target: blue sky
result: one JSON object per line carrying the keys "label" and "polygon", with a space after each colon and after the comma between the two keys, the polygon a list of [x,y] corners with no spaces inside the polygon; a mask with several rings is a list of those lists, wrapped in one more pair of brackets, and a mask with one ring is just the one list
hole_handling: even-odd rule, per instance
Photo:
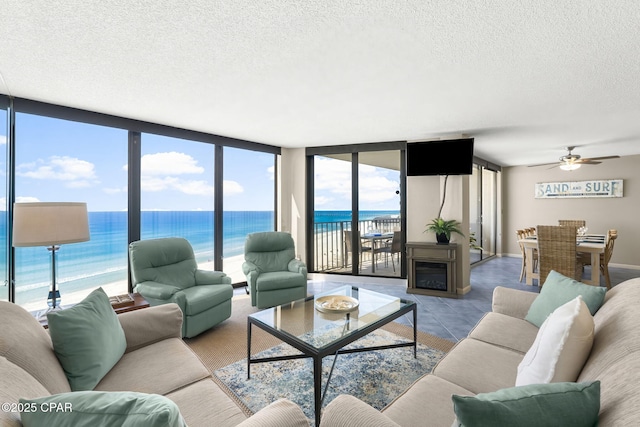
{"label": "blue sky", "polygon": [[[127,209],[127,131],[123,130],[18,113],[16,117],[16,201],[86,201],[90,211],[123,211]],[[142,210],[213,210],[213,189],[214,149],[211,145],[150,134],[142,134]],[[225,147],[224,152],[224,210],[273,210],[274,155]],[[317,210],[351,210],[350,181],[350,162],[318,157],[316,161],[316,192],[314,196]],[[394,192],[399,189],[399,172],[360,164],[360,210],[399,210],[399,197]],[[6,145],[6,120],[3,116],[0,126],[0,145]]]}
{"label": "blue sky", "polygon": [[[86,201],[90,211],[118,211],[127,209],[127,131],[123,130],[18,113],[16,119],[16,201]],[[214,150],[212,145],[148,134],[142,134],[142,209],[147,210],[213,210],[213,178]],[[225,147],[224,198],[225,210],[272,210],[274,205],[273,196],[273,155]],[[3,146],[6,138],[0,137]]]}

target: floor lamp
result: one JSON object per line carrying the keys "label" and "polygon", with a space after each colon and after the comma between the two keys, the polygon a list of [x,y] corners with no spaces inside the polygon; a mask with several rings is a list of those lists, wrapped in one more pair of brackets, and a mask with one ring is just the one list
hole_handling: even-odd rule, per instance
{"label": "floor lamp", "polygon": [[62,244],[74,243],[88,241],[90,237],[88,223],[88,217],[86,203],[66,202],[38,202],[36,203],[15,203],[13,213],[13,247],[22,247],[46,246],[51,253],[51,287],[48,294],[48,300],[52,301],[51,306],[45,313],[59,308],[60,293],[56,286],[56,252]]}

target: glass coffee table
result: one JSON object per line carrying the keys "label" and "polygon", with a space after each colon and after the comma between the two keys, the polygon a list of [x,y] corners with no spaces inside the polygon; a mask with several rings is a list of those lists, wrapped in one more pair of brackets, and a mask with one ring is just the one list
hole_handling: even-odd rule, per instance
{"label": "glass coffee table", "polygon": [[[251,364],[311,357],[313,361],[315,424],[319,425],[322,404],[338,355],[342,354],[403,347],[413,347],[413,357],[417,357],[417,314],[415,302],[351,286],[343,286],[307,298],[257,312],[248,316],[247,329],[247,376],[249,380]],[[413,341],[374,347],[344,349],[347,345],[402,316],[413,311]],[[251,358],[251,337],[252,325],[257,326],[300,351],[300,354],[263,358]],[[336,355],[323,392],[322,391],[322,359],[330,355]]]}

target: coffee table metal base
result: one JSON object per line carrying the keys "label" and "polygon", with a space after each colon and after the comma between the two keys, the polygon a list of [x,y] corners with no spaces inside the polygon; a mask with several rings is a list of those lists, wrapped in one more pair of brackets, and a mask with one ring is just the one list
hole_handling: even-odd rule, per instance
{"label": "coffee table metal base", "polygon": [[[256,321],[249,316],[247,324],[247,379],[250,379],[251,364],[307,358],[313,358],[315,426],[319,426],[322,405],[328,388],[338,355],[405,347],[413,347],[413,356],[417,359],[417,316],[416,305],[414,304],[377,322],[322,349],[318,349],[307,344],[291,339],[290,335],[276,329],[268,327]],[[409,312],[413,311],[413,342],[408,342],[363,348],[343,349],[347,345],[402,316]],[[251,335],[252,325],[256,326],[302,352],[300,354],[262,358],[251,358]],[[323,358],[330,355],[336,355],[323,393],[322,389],[322,362]]]}

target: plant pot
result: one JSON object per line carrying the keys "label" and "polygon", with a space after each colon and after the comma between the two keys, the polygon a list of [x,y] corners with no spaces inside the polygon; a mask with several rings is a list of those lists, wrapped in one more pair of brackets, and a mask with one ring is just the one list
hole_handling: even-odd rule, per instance
{"label": "plant pot", "polygon": [[450,239],[448,238],[447,237],[445,233],[438,233],[436,234],[437,244],[449,244]]}

